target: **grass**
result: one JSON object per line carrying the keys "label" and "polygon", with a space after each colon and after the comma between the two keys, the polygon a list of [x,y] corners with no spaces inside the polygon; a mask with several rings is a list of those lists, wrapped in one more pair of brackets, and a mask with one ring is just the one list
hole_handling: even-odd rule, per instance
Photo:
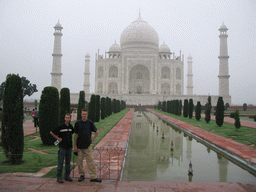
{"label": "grass", "polygon": [[[233,140],[246,145],[256,145],[256,133],[256,129],[241,126],[240,129],[236,129],[234,125],[234,124],[225,123],[224,122],[222,127],[217,126],[215,121],[213,120],[212,120],[208,123],[206,123],[204,119],[201,118],[198,122],[193,116],[191,119],[183,117],[183,115],[179,116],[175,115],[165,112],[155,109],[151,109],[156,111],[165,115],[169,116],[200,128],[211,132],[216,134]],[[252,147],[256,149],[256,146]]]}
{"label": "grass", "polygon": [[[49,146],[43,145],[41,139],[36,139],[38,140],[30,141],[36,138],[35,135],[40,137],[40,133],[36,133],[30,136],[24,137],[24,151],[21,165],[14,165],[8,164],[7,160],[5,156],[4,151],[2,146],[0,146],[0,173],[24,172],[31,173],[35,173],[45,167],[56,166],[58,161],[58,146],[53,145]],[[129,110],[128,108],[118,113],[112,115],[99,122],[96,122],[95,125],[99,131],[97,138],[92,146],[94,148],[97,143],[118,123]],[[47,178],[56,178],[57,168],[53,168],[53,169],[43,176]],[[43,150],[47,155],[40,154],[35,152],[30,152],[32,151],[28,148],[32,148],[36,150]],[[71,162],[77,163],[77,159],[72,152]],[[72,122],[73,126],[76,122]],[[73,137],[74,139],[74,134]],[[63,173],[64,175],[64,170]]]}

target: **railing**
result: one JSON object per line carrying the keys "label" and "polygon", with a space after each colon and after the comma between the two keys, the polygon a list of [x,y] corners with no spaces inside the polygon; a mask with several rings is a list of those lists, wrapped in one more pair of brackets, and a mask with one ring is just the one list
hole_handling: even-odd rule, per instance
{"label": "railing", "polygon": [[[122,167],[123,160],[125,152],[126,151],[122,148],[94,148],[93,150],[93,154],[94,162],[96,166],[96,173],[98,178],[109,180],[119,180],[120,178]],[[57,164],[53,166],[49,167],[45,167],[40,170],[39,171],[38,167],[33,167],[33,164],[25,166],[24,163],[13,165],[9,164],[4,165],[4,164],[0,165],[0,170],[4,171],[2,172],[7,172],[11,169],[14,175],[25,176],[31,176],[40,177],[47,173],[46,172],[51,170],[52,168],[56,168]],[[73,153],[72,155],[71,164],[71,172],[70,176],[74,178],[79,177],[78,168],[76,161],[76,157]],[[90,178],[87,168],[87,164],[85,162],[84,166],[84,167],[86,174],[85,173],[85,178]],[[57,157],[55,158],[58,158],[58,154],[43,154],[46,155],[53,155]],[[44,161],[42,160],[40,165],[43,167]],[[65,165],[63,165],[63,174],[65,171]],[[24,152],[23,155],[24,156],[29,153]],[[37,158],[41,158],[43,157],[39,157]],[[84,160],[85,161],[85,157]]]}

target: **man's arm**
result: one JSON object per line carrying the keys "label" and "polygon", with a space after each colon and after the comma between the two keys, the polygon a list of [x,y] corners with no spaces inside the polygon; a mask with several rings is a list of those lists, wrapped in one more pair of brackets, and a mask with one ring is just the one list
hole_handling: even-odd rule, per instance
{"label": "man's arm", "polygon": [[62,140],[62,138],[60,138],[52,132],[49,133],[56,139],[59,140],[60,143]]}
{"label": "man's arm", "polygon": [[97,130],[94,135],[93,140],[92,138],[92,143],[94,143],[95,139],[96,139],[99,132],[98,130]]}

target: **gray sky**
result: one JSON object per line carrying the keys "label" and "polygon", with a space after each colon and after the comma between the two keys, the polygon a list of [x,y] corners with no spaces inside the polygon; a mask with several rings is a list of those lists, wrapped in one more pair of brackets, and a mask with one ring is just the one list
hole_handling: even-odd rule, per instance
{"label": "gray sky", "polygon": [[100,54],[104,54],[115,41],[120,45],[120,36],[124,29],[132,22],[138,18],[139,7],[141,11],[141,18],[146,21],[157,31],[161,45],[164,41],[177,56],[181,50],[185,57],[184,66],[184,91],[186,95],[187,75],[187,58],[190,53],[193,58],[193,74],[194,94],[201,95],[218,95],[219,53],[219,27],[224,23],[228,29],[229,74],[230,92],[233,105],[246,103],[256,105],[256,24],[256,0],[172,0],[138,1],[114,0],[102,1],[96,0],[92,1],[78,0],[0,0],[0,83],[4,82],[7,74],[12,73],[27,77],[32,83],[37,85],[39,91],[26,99],[39,99],[44,87],[51,85],[52,58],[54,38],[54,26],[59,21],[63,27],[62,46],[62,87],[68,87],[72,93],[78,92],[83,89],[85,58],[87,51],[91,56],[90,76],[91,92],[94,92],[95,66],[95,54],[100,48]]}

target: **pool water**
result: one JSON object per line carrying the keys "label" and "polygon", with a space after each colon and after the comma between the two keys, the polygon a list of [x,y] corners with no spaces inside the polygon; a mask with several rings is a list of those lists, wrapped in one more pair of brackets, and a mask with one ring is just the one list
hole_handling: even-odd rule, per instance
{"label": "pool water", "polygon": [[[122,176],[121,180],[152,181],[182,181],[205,182],[231,182],[256,183],[256,177],[225,158],[221,155],[193,139],[177,129],[173,128],[153,114],[145,111],[136,111],[134,114],[129,143]],[[190,161],[192,165],[193,174],[188,174]]]}

